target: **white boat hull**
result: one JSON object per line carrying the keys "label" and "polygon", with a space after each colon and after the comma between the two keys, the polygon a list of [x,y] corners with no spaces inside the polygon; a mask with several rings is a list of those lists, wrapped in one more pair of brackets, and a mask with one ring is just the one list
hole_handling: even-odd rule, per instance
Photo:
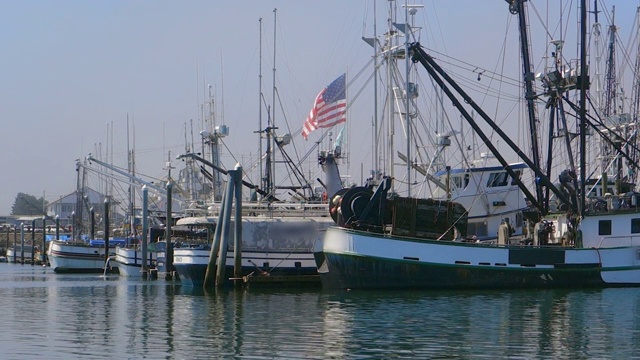
{"label": "white boat hull", "polygon": [[539,288],[627,286],[640,285],[640,246],[604,248],[580,248],[553,246],[543,247],[521,246],[503,246],[395,237],[335,227],[328,230],[316,259],[323,287],[344,289],[363,288]]}
{"label": "white boat hull", "polygon": [[[258,276],[267,273],[273,276],[317,275],[317,271],[314,257],[312,252],[296,253],[264,253],[248,251],[243,251],[241,259],[241,273],[245,276],[251,274]],[[207,266],[209,265],[210,249],[174,249],[174,259],[173,264],[179,275],[181,281],[184,285],[193,286],[203,286]],[[225,269],[228,278],[232,277],[234,273],[234,251],[228,251],[226,256]]]}
{"label": "white boat hull", "polygon": [[[47,253],[51,268],[57,273],[64,273],[77,272],[81,273],[100,272],[104,272],[106,263],[105,258],[105,248],[92,246],[80,243],[70,243],[59,241],[51,241]],[[107,272],[117,271],[117,267],[114,262],[110,262]],[[110,252],[116,249],[110,248]]]}
{"label": "white boat hull", "polygon": [[[32,256],[31,246],[25,246],[23,253],[20,248],[16,251],[12,248],[7,249],[6,254],[6,258],[8,262],[12,262],[23,263],[21,262],[29,263],[31,262]],[[33,262],[37,262],[41,261],[41,254],[37,249],[33,257]]]}
{"label": "white boat hull", "polygon": [[[296,276],[317,275],[317,270],[314,258],[313,251],[316,242],[321,239],[325,231],[334,222],[329,218],[311,218],[294,217],[281,219],[249,218],[243,219],[243,235],[241,263],[241,276],[254,275],[285,276],[291,277]],[[202,286],[209,261],[210,249],[176,248],[174,252],[173,264],[183,284],[191,286]],[[234,250],[231,245],[234,241],[230,240],[226,258],[226,267],[227,279],[234,275]],[[232,233],[229,239],[233,239]]]}
{"label": "white boat hull", "polygon": [[[116,249],[114,262],[117,266],[120,275],[129,277],[136,276],[142,276],[142,251],[136,248],[126,248],[118,247]],[[151,251],[147,253],[147,269],[156,269],[158,260],[163,261],[165,252],[159,252]]]}

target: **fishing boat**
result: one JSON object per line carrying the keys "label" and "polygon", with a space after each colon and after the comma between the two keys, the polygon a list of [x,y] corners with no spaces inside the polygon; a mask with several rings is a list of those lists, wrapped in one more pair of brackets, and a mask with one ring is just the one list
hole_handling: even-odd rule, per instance
{"label": "fishing boat", "polygon": [[[331,215],[337,225],[328,229],[316,252],[316,260],[323,287],[333,289],[429,289],[436,288],[471,289],[560,288],[640,286],[640,220],[639,194],[633,191],[609,192],[609,183],[605,175],[598,186],[586,180],[586,168],[584,140],[586,133],[586,89],[588,85],[584,49],[581,53],[580,69],[560,72],[557,68],[542,77],[546,96],[553,97],[547,104],[555,110],[562,111],[563,94],[571,90],[579,90],[581,98],[580,106],[574,108],[580,123],[580,175],[572,162],[568,165],[570,169],[559,174],[559,184],[550,181],[548,169],[543,169],[540,161],[528,157],[509,138],[456,83],[416,41],[408,47],[414,63],[420,63],[482,139],[498,160],[506,182],[517,184],[533,207],[528,217],[534,225],[522,239],[512,243],[510,225],[506,221],[499,226],[497,243],[466,241],[468,214],[460,203],[446,199],[403,197],[393,192],[392,177],[385,177],[378,186],[370,185],[339,192],[331,197]],[[464,104],[469,104],[518,155],[535,174],[535,196],[521,180],[516,167],[509,164],[477,125]],[[527,40],[524,1],[509,1],[509,11],[519,16],[522,38]],[[524,39],[522,47],[527,90],[533,92],[529,82],[533,80],[526,55],[528,45]],[[545,192],[554,194],[558,205],[552,208],[548,197],[541,197]],[[581,1],[581,22],[586,23],[586,5]],[[561,59],[561,42],[556,42],[556,59]],[[615,153],[621,157],[624,150],[617,146]],[[528,96],[527,100],[531,105],[535,96]],[[565,127],[565,139],[571,140]],[[583,29],[581,43],[586,42]],[[634,159],[627,157],[628,163],[633,164]]]}
{"label": "fishing boat", "polygon": [[[289,211],[289,216],[276,217],[254,216],[243,216],[242,223],[242,242],[241,273],[243,277],[261,276],[290,278],[315,277],[312,282],[319,284],[313,250],[316,242],[323,236],[325,231],[333,222],[328,216],[320,217],[309,212],[309,216],[305,217],[302,211]],[[211,243],[207,242],[185,247],[175,247],[173,263],[182,284],[188,286],[201,287],[204,283],[205,276],[211,253]],[[234,274],[234,247],[230,245],[227,252],[225,270],[227,274]],[[204,228],[203,222],[194,223],[192,219],[179,219],[176,225],[185,225],[197,228]],[[208,227],[211,235],[215,225],[212,218]],[[257,210],[259,206],[255,204],[244,207]],[[325,206],[322,213],[327,214]],[[229,236],[233,238],[233,230]]]}
{"label": "fishing boat", "polygon": [[[242,231],[241,270],[234,265],[236,250],[229,240],[226,252],[225,277],[230,280],[231,276],[240,276],[243,281],[258,278],[279,283],[286,282],[290,283],[301,282],[320,285],[313,253],[315,243],[321,239],[325,231],[333,222],[329,216],[327,199],[322,188],[312,186],[305,176],[302,161],[296,164],[285,148],[292,140],[291,134],[278,134],[274,114],[276,102],[270,107],[267,125],[262,124],[261,109],[259,116],[259,156],[254,167],[259,169],[259,186],[242,180],[242,184],[251,190],[250,201],[242,201]],[[211,161],[193,153],[186,153],[177,158],[194,159],[203,164],[202,171],[211,182],[211,192],[208,221],[201,218],[188,218],[177,220],[176,225],[191,226],[195,229],[206,227],[209,235],[207,242],[186,247],[175,245],[173,263],[182,285],[198,287],[203,286],[210,257],[213,231],[218,225],[215,220],[220,214],[223,189],[222,175],[228,174],[220,164],[220,148],[221,138],[228,135],[228,128],[222,124],[217,124],[213,111],[210,111],[209,123],[211,127],[200,132],[203,142],[210,145],[210,151],[201,151],[205,154],[211,154]],[[337,177],[329,182],[332,186],[341,187],[339,174],[335,165],[331,175]],[[258,101],[263,104],[264,95],[261,91]],[[213,110],[213,98],[211,94],[209,109]],[[344,95],[344,75],[340,91]],[[232,225],[229,237],[234,237]],[[225,256],[216,256],[217,262]],[[282,178],[276,180],[276,173]]]}
{"label": "fishing boat", "polygon": [[[454,228],[463,235],[466,227],[465,209],[457,203],[424,199],[387,198],[387,192],[390,187],[390,179],[381,184],[374,194],[367,188],[352,189],[340,200],[341,208],[334,211],[349,214],[353,220],[345,223],[338,219],[337,226],[328,229],[316,259],[323,287],[336,289],[411,288],[517,288],[592,287],[640,285],[640,238],[630,233],[634,223],[640,225],[640,208],[620,209],[614,213],[591,214],[580,221],[577,234],[570,235],[571,224],[575,219],[567,213],[546,217],[537,229],[539,245],[504,245],[455,241]],[[365,210],[352,213],[347,209],[355,205]]]}
{"label": "fishing boat", "polygon": [[[143,261],[142,250],[140,244],[134,244],[136,245],[124,246],[115,248],[114,266],[116,266],[120,275],[128,277],[138,276],[142,276],[143,266],[142,268]],[[163,264],[165,260],[166,246],[166,242],[157,242],[147,250],[147,269],[156,269]]]}
{"label": "fishing boat", "polygon": [[[101,273],[105,272],[114,273],[118,272],[117,264],[106,260],[105,253],[105,240],[97,239],[88,241],[70,241],[52,240],[49,244],[47,252],[50,266],[53,271],[57,273]],[[127,239],[109,239],[108,257],[114,257],[117,246],[125,246]]]}

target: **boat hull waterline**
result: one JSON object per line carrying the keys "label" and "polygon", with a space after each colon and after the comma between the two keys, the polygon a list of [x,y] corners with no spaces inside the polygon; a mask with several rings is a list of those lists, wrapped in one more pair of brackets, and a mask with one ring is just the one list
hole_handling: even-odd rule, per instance
{"label": "boat hull waterline", "polygon": [[440,288],[469,289],[558,288],[640,286],[640,246],[607,248],[571,248],[555,246],[542,247],[520,246],[503,246],[437,241],[386,236],[342,228],[330,228],[324,239],[322,249],[315,254],[323,289],[371,289],[375,288],[422,289]]}
{"label": "boat hull waterline", "polygon": [[[118,269],[120,275],[129,277],[138,276],[142,276],[142,251],[134,248],[122,248],[118,247],[116,250],[116,255],[114,261]],[[147,254],[147,269],[157,269],[160,263],[164,263],[165,255],[164,251],[160,252],[150,251]]]}
{"label": "boat hull waterline", "polygon": [[[105,263],[104,247],[90,246],[88,245],[67,243],[59,241],[50,242],[47,254],[51,268],[57,273],[101,273],[105,272]],[[115,262],[110,262],[109,266],[106,271],[110,273],[115,272],[119,272]]]}
{"label": "boat hull waterline", "polygon": [[[318,275],[313,254],[310,252],[298,253],[267,253],[261,252],[243,251],[241,263],[242,267],[241,272],[244,276],[251,274],[257,276],[261,276],[263,271],[268,271],[270,276],[293,276],[314,275]],[[179,275],[182,285],[197,287],[203,286],[210,255],[210,250],[200,249],[174,249],[174,260],[173,264]],[[228,251],[227,254],[225,271],[228,278],[232,277],[234,273],[234,255],[233,251]]]}

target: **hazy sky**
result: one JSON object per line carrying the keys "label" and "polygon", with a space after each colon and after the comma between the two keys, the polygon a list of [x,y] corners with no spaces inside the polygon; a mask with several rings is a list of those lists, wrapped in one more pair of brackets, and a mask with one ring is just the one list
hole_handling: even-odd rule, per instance
{"label": "hazy sky", "polygon": [[[263,19],[263,49],[262,62],[263,90],[267,104],[272,105],[274,13],[276,7],[276,83],[278,94],[275,116],[276,125],[293,133],[298,152],[305,154],[319,134],[312,134],[308,142],[302,141],[299,131],[317,93],[344,71],[353,79],[371,58],[372,49],[360,38],[373,35],[373,0],[282,1],[264,0],[226,1],[148,1],[144,0],[72,1],[5,0],[0,2],[0,41],[2,48],[0,59],[0,147],[1,161],[0,214],[9,214],[17,193],[22,192],[54,201],[76,189],[75,160],[111,147],[115,165],[126,167],[127,135],[127,117],[132,131],[130,146],[136,149],[137,172],[159,178],[166,175],[165,165],[170,151],[172,159],[185,151],[185,139],[191,142],[191,132],[197,139],[202,117],[200,107],[206,100],[206,85],[211,83],[218,108],[218,121],[230,126],[230,136],[225,139],[225,154],[232,153],[240,160],[256,153],[258,147],[256,131],[258,127],[259,19]],[[492,69],[506,37],[517,39],[516,17],[510,15],[504,0],[432,0],[417,3],[426,5],[416,16],[416,22],[424,28],[422,43],[469,62],[479,62]],[[350,139],[353,154],[366,158],[371,136],[367,129],[372,117],[371,98],[362,95],[350,110],[348,121],[357,134]],[[636,2],[618,0],[606,4],[618,4],[620,27],[628,34],[635,15]],[[378,35],[384,31],[389,1],[378,0]],[[538,20],[549,6],[558,7],[556,1],[528,1],[537,5],[531,17]],[[518,66],[517,42],[511,42],[511,65]],[[232,167],[235,161],[226,154],[223,159],[227,167]],[[566,20],[567,25],[575,19],[575,11]],[[352,95],[360,89],[355,86],[347,91]],[[566,1],[566,6],[575,8],[576,2]],[[353,159],[354,164],[365,160]]]}

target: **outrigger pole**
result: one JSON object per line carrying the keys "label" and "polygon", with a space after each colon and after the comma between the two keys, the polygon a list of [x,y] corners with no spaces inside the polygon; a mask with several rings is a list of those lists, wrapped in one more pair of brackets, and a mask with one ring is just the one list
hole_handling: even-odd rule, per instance
{"label": "outrigger pole", "polygon": [[577,210],[562,191],[559,190],[549,179],[523,152],[464,91],[421,47],[417,41],[411,45],[412,58],[414,62],[420,62],[430,75],[440,86],[463,116],[481,138],[523,192],[527,198],[541,213],[546,214],[547,210],[542,206],[511,168],[504,158],[499,153],[495,147],[455,96],[443,81],[438,74],[440,74],[462,97],[491,127],[509,146],[535,173],[537,178],[552,191],[564,202],[570,204],[574,210]]}

